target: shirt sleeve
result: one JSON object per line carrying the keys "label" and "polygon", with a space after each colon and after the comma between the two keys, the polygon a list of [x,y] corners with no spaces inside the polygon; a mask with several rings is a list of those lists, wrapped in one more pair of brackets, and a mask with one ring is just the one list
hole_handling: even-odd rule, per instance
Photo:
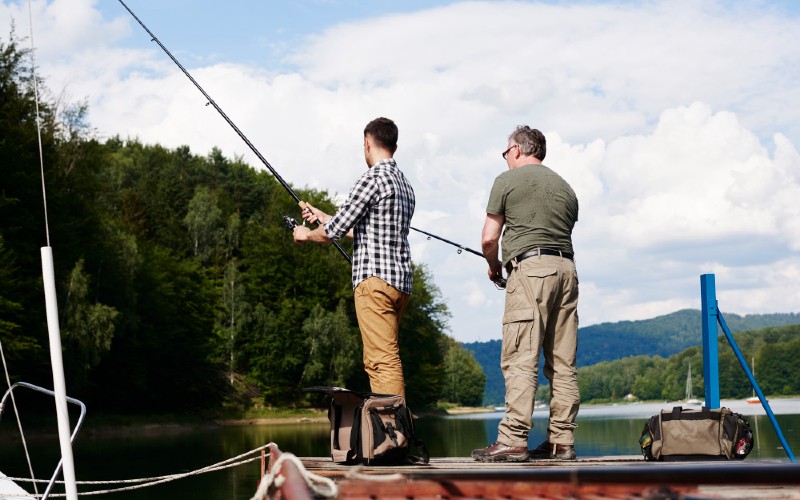
{"label": "shirt sleeve", "polygon": [[499,177],[497,177],[494,182],[491,190],[486,210],[487,213],[495,215],[504,215],[507,195],[507,191],[505,187],[505,182]]}
{"label": "shirt sleeve", "polygon": [[349,230],[353,228],[358,221],[366,215],[377,194],[377,184],[375,178],[368,171],[358,180],[352,188],[345,203],[341,206],[328,222],[323,225],[327,236],[333,240],[337,240],[347,234]]}

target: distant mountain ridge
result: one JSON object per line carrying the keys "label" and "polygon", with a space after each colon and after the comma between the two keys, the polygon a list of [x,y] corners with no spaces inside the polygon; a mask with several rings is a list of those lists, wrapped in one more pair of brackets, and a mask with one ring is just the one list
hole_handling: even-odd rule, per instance
{"label": "distant mountain ridge", "polygon": [[[701,310],[685,309],[651,319],[598,324],[578,329],[578,366],[589,366],[604,361],[611,361],[629,356],[644,355],[668,357],[689,347],[700,345],[702,341]],[[503,403],[505,388],[500,366],[501,339],[482,342],[464,343],[464,347],[472,352],[483,368],[487,378],[484,391],[484,405],[499,405]],[[788,313],[741,315],[723,312],[723,317],[732,332],[749,331],[767,327],[800,324],[800,313]]]}

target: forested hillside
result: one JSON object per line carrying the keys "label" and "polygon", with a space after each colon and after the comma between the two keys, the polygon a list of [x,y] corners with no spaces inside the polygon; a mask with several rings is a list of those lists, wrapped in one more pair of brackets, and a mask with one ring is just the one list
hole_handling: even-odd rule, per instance
{"label": "forested hillside", "polygon": [[[607,361],[635,355],[655,355],[666,357],[702,342],[702,322],[701,311],[689,309],[642,321],[625,321],[588,326],[579,330],[578,366],[590,366],[602,361]],[[800,314],[795,313],[777,314],[762,314],[740,315],[725,311],[723,302],[720,307],[727,324],[732,332],[740,332],[775,326],[800,324]],[[699,278],[698,279],[698,303],[700,295]]]}
{"label": "forested hillside", "polygon": [[[39,248],[48,244],[53,247],[69,395],[83,399],[93,411],[187,411],[199,408],[304,405],[309,401],[301,388],[314,385],[338,385],[366,391],[369,387],[362,369],[360,336],[354,314],[349,264],[332,246],[294,245],[281,216],[299,213],[294,201],[268,173],[257,171],[241,161],[226,158],[216,148],[207,156],[195,156],[186,146],[172,150],[116,137],[103,142],[92,136],[84,105],[61,107],[45,99],[41,104],[44,176],[47,193],[49,241],[46,234],[39,164],[34,96],[26,54],[12,38],[0,48],[0,337],[14,379],[51,386]],[[413,296],[401,326],[400,340],[410,406],[423,408],[443,399],[463,404],[479,403],[480,396],[455,388],[448,381],[463,379],[482,389],[483,376],[473,357],[445,334],[449,312],[428,270],[415,263]],[[327,192],[297,190],[299,195],[327,212],[335,209]],[[350,241],[341,242],[350,253]]]}
{"label": "forested hillside", "polygon": [[[693,395],[700,398],[704,397],[703,357],[701,347],[692,347],[665,359],[659,356],[635,356],[608,362],[603,362],[579,369],[579,382],[582,401],[616,399],[632,393],[637,399],[674,401],[684,399],[688,368],[691,363]],[[800,394],[800,366],[797,362],[800,356],[800,325],[790,325],[734,334],[734,338],[748,364],[755,362],[757,380],[764,393],[769,396],[792,395]],[[719,357],[720,394],[722,398],[743,398],[751,396],[752,390],[745,373],[724,336],[718,342]]]}
{"label": "forested hillside", "polygon": [[[674,313],[646,320],[605,323],[579,329],[578,358],[579,368],[638,355],[667,357],[680,352],[692,346],[699,346],[702,338],[701,312],[697,310],[682,310]],[[483,367],[487,377],[484,393],[484,405],[500,405],[503,401],[505,388],[499,365],[501,349],[500,339],[486,342],[467,343],[463,346],[474,353],[475,357]],[[772,326],[800,324],[800,314],[794,313],[783,314],[741,315],[726,313],[723,308],[724,318],[732,332],[741,332]],[[546,382],[540,372],[540,381]]]}

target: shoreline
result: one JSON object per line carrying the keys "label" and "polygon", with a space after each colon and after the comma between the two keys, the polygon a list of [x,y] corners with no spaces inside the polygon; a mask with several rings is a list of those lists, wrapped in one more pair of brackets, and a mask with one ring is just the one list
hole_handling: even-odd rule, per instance
{"label": "shoreline", "polygon": [[[329,421],[324,411],[312,412],[305,410],[294,415],[288,414],[277,416],[259,416],[236,418],[210,417],[206,419],[196,417],[172,416],[173,418],[162,416],[140,416],[100,415],[97,421],[84,423],[81,433],[88,436],[115,433],[125,434],[140,433],[150,434],[187,432],[203,428],[238,427],[270,425],[328,425]],[[626,414],[656,412],[660,408],[670,408],[674,406],[680,406],[682,402],[647,401],[623,402],[585,403],[581,404],[583,416],[590,418],[599,411],[605,416],[622,412]],[[417,414],[420,418],[431,417],[478,415],[492,413],[499,413],[503,411],[491,406],[484,407],[458,407],[437,411],[421,412]],[[795,413],[796,404],[800,404],[800,397],[769,397],[770,407],[775,414]],[[748,404],[743,400],[733,400],[723,399],[720,405],[747,415],[763,414],[763,410],[760,404]],[[57,435],[56,426],[40,422],[39,425],[29,426],[25,433],[42,437]],[[546,408],[537,408],[535,416],[546,416]]]}
{"label": "shoreline", "polygon": [[220,426],[238,426],[261,425],[274,425],[297,424],[306,424],[329,423],[328,417],[296,417],[289,416],[285,417],[273,417],[233,419],[217,419],[212,422]]}

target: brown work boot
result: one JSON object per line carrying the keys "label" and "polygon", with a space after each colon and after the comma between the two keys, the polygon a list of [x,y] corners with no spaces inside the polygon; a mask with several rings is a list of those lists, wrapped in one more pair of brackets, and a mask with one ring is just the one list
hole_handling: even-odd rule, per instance
{"label": "brown work boot", "polygon": [[545,441],[536,448],[532,450],[529,450],[529,458],[532,460],[541,460],[545,459],[558,460],[576,460],[576,455],[574,445],[570,444],[556,444]]}
{"label": "brown work boot", "polygon": [[526,446],[517,447],[513,447],[497,442],[483,449],[472,450],[472,458],[478,461],[489,462],[497,462],[501,461],[516,462],[528,460],[528,451]]}

